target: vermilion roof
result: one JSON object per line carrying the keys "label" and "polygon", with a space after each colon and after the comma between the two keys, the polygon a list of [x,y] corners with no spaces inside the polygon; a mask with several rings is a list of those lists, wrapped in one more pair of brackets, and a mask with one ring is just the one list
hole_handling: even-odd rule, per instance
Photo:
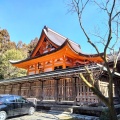
{"label": "vermilion roof", "polygon": [[72,50],[73,48],[73,51],[82,56],[87,56],[88,57],[93,56],[91,57],[96,56],[100,56],[97,54],[86,54],[81,51],[80,45],[76,43],[61,35],[56,32],[45,26],[42,31],[40,38],[36,46],[30,56],[30,57],[24,60],[18,61],[9,61],[13,64],[19,63],[18,64],[21,62],[33,59],[46,55],[47,54],[45,53],[39,56],[33,57],[32,56],[34,53],[40,42],[43,35],[45,35],[51,42],[57,46],[57,49],[50,52],[51,53],[46,53],[48,54],[53,53],[55,51],[61,49],[67,42],[70,46]]}

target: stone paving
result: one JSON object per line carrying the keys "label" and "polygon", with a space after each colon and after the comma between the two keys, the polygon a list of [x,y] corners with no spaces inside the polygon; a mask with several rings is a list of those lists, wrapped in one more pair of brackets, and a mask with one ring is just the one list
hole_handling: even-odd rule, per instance
{"label": "stone paving", "polygon": [[88,116],[84,115],[72,114],[68,112],[62,112],[58,111],[60,112],[56,111],[38,111],[33,114],[35,115],[29,115],[19,116],[6,119],[9,120],[99,120],[99,118],[98,117]]}

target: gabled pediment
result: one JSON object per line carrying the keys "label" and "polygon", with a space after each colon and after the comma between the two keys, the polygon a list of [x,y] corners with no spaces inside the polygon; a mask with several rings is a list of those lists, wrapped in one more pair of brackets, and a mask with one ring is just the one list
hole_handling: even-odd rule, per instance
{"label": "gabled pediment", "polygon": [[57,49],[59,47],[53,43],[46,35],[43,31],[41,35],[41,36],[36,46],[31,55],[32,58],[35,57],[45,54]]}
{"label": "gabled pediment", "polygon": [[59,34],[45,26],[43,29],[39,40],[38,43],[30,56],[30,58],[36,57],[42,55],[46,53],[48,53],[59,48],[61,48],[61,46],[63,46],[65,42],[68,42],[73,50],[78,53],[81,52],[81,49],[79,45],[75,43],[63,36]]}
{"label": "gabled pediment", "polygon": [[56,49],[56,47],[48,40],[46,39],[48,38],[44,38],[44,39],[39,47],[39,48],[36,52],[36,53],[34,57],[39,56],[43,54],[48,53]]}

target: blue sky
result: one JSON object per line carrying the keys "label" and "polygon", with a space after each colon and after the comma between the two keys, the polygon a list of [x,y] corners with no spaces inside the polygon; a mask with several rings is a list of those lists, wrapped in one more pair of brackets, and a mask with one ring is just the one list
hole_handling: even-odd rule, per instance
{"label": "blue sky", "polygon": [[[3,29],[7,29],[10,35],[11,40],[17,42],[20,40],[21,40],[25,43],[30,43],[30,41],[36,37],[40,38],[41,31],[42,29],[45,25],[64,36],[79,44],[80,44],[82,51],[86,53],[93,53],[94,51],[94,49],[88,44],[86,39],[79,26],[79,24],[77,16],[75,13],[68,13],[68,9],[69,7],[67,5],[69,0],[21,0],[0,0],[0,27]],[[93,27],[92,26],[94,22],[95,18],[100,18],[98,14],[96,14],[96,12],[92,5],[91,5],[87,8],[89,9],[87,13],[84,17],[84,24],[87,30],[89,31],[93,30]],[[99,20],[97,22],[96,24],[99,24]]]}

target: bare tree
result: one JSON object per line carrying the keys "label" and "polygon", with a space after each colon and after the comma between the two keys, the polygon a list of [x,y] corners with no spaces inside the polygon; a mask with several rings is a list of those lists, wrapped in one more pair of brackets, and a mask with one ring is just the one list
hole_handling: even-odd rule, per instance
{"label": "bare tree", "polygon": [[[120,3],[120,1],[118,0],[97,0],[71,0],[71,4],[70,2],[71,7],[70,11],[75,12],[77,13],[79,21],[79,25],[87,39],[88,43],[93,47],[103,60],[108,73],[109,80],[108,89],[108,99],[104,96],[100,90],[94,85],[94,81],[95,81],[91,71],[88,70],[86,66],[85,68],[88,74],[89,72],[90,80],[92,81],[92,85],[85,77],[84,74],[80,73],[80,77],[92,90],[100,99],[102,101],[108,106],[110,113],[110,119],[113,120],[117,120],[117,115],[114,107],[113,98],[113,77],[115,72],[118,59],[120,52],[120,50],[118,50],[118,54],[116,56],[115,53],[115,47],[119,41],[119,30],[120,18],[119,20],[120,13],[120,9],[118,6]],[[85,13],[85,11],[90,10],[86,8],[91,4],[88,3],[91,3],[98,7],[98,8],[106,14],[105,19],[107,24],[106,25],[107,30],[104,32],[104,36],[102,36],[98,34],[94,34],[95,38],[101,40],[98,42],[102,43],[103,47],[103,55],[101,55],[97,45],[94,42],[91,38],[90,33],[89,35],[87,31],[85,28],[82,20],[84,19],[82,18]],[[114,60],[114,65],[112,70],[110,69],[108,61],[107,56],[108,51],[110,51],[113,56]]]}

